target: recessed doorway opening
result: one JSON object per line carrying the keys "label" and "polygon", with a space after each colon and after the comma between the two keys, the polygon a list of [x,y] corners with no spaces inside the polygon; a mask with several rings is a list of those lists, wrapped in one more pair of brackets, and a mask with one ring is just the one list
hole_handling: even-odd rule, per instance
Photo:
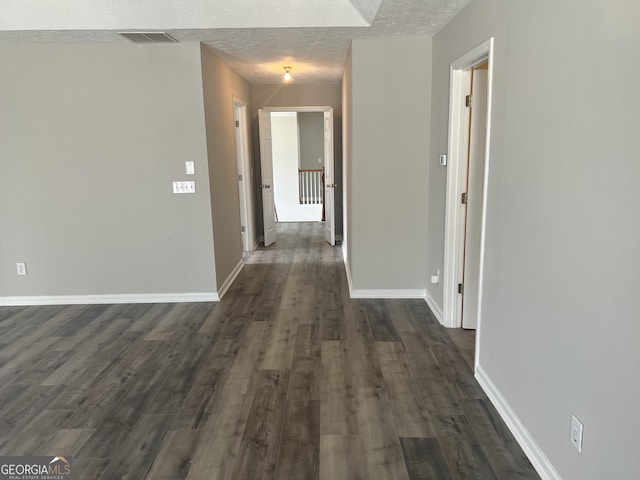
{"label": "recessed doorway opening", "polygon": [[443,285],[444,290],[443,307],[443,324],[452,328],[477,329],[475,339],[474,366],[478,363],[481,328],[482,284],[484,264],[484,242],[485,236],[487,189],[489,165],[493,63],[493,37],[458,59],[451,64],[450,85],[449,160],[447,170],[447,180]]}
{"label": "recessed doorway opening", "polygon": [[[335,189],[337,185],[334,180],[333,107],[271,107],[258,110],[261,166],[261,181],[259,185],[262,197],[263,237],[265,246],[269,246],[276,241],[276,221],[300,221],[290,216],[293,212],[305,211],[324,219],[325,239],[331,246],[336,244],[335,223]],[[316,112],[322,115],[321,122],[322,135],[320,139],[322,155],[316,154],[308,154],[312,162],[321,159],[322,169],[303,169],[300,158],[299,143],[293,150],[289,147],[282,147],[276,137],[280,124],[297,123],[297,116]],[[278,181],[278,167],[282,160],[275,155],[296,157],[297,172],[292,169],[285,172]],[[286,195],[283,189],[288,191],[292,199],[287,203],[278,202]],[[300,170],[317,170],[321,172],[320,176],[315,172],[304,172]],[[323,179],[325,183],[319,184],[318,179]],[[283,209],[282,205],[288,205],[287,210]],[[300,137],[299,133],[290,136]]]}

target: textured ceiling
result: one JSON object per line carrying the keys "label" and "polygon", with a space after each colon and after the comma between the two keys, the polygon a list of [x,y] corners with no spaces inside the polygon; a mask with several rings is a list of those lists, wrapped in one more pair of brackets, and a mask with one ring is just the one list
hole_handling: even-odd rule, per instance
{"label": "textured ceiling", "polygon": [[[1,0],[0,5],[0,42],[129,42],[117,31],[128,30],[165,30],[180,42],[202,42],[212,48],[233,68],[250,82],[256,84],[281,83],[284,65],[291,65],[293,81],[297,83],[339,82],[350,43],[352,39],[418,36],[432,36],[471,0],[184,0],[180,3],[173,0],[68,0],[64,3],[47,0]],[[182,8],[172,10],[173,20],[160,12],[158,6],[177,4]],[[65,15],[40,7],[63,3],[67,6]],[[105,15],[107,5],[119,7],[116,14]],[[82,4],[83,8],[70,12],[69,5]],[[210,15],[198,16],[193,13],[207,11]],[[137,48],[155,48],[151,45]]]}

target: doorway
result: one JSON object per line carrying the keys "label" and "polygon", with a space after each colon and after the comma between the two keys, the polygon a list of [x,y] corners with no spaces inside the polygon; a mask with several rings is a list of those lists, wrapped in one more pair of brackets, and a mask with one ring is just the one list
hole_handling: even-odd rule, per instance
{"label": "doorway", "polygon": [[481,317],[487,187],[489,165],[491,104],[493,54],[493,38],[451,63],[449,142],[449,157],[447,171],[447,183],[445,229],[443,321],[448,327],[478,330],[475,341],[475,363],[477,364]]}
{"label": "doorway", "polygon": [[[337,185],[334,181],[334,168],[333,153],[334,149],[333,136],[333,107],[272,107],[260,109],[258,113],[261,163],[261,176],[260,189],[262,194],[263,235],[265,247],[276,241],[276,224],[278,217],[274,192],[275,184],[273,148],[274,144],[274,134],[272,120],[272,113],[279,112],[283,114],[290,113],[305,113],[318,112],[322,114],[323,122],[322,142],[324,179],[323,192],[324,221],[325,239],[331,246],[336,244],[334,195]],[[317,198],[320,194],[312,189],[304,195],[304,199],[310,197]]]}
{"label": "doorway", "polygon": [[324,174],[323,117],[322,112],[271,112],[274,203],[278,222],[319,222],[323,220]]}

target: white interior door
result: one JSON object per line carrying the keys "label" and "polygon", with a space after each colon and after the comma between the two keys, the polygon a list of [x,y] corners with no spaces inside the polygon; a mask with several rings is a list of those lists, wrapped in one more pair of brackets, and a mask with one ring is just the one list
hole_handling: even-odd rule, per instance
{"label": "white interior door", "polygon": [[477,329],[478,317],[478,295],[480,279],[480,255],[481,233],[483,184],[486,137],[488,70],[484,69],[474,69],[472,73],[472,96],[469,145],[469,156],[467,190],[467,198],[463,281],[464,287],[462,315],[462,327],[466,329]]}
{"label": "white interior door", "polygon": [[336,242],[335,229],[335,188],[338,186],[335,184],[334,171],[333,146],[333,109],[329,109],[328,111],[324,111],[324,156],[325,162],[324,164],[325,174],[325,239],[330,245],[334,246]]}
{"label": "white interior door", "polygon": [[261,176],[261,184],[263,211],[264,239],[264,246],[272,245],[276,240],[275,217],[275,211],[273,179],[272,143],[271,120],[270,112],[260,109],[259,112],[259,127],[261,166],[262,173]]}

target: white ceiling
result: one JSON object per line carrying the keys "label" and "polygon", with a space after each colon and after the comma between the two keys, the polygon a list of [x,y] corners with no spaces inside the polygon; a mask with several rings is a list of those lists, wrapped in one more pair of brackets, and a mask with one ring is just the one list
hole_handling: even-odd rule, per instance
{"label": "white ceiling", "polygon": [[418,36],[432,36],[471,0],[164,0],[1,0],[0,5],[0,42],[129,42],[118,31],[166,31],[180,42],[202,42],[214,49],[225,61],[251,83],[281,83],[284,65],[291,65],[293,81],[297,83],[319,83],[340,81],[347,52],[352,39]]}

